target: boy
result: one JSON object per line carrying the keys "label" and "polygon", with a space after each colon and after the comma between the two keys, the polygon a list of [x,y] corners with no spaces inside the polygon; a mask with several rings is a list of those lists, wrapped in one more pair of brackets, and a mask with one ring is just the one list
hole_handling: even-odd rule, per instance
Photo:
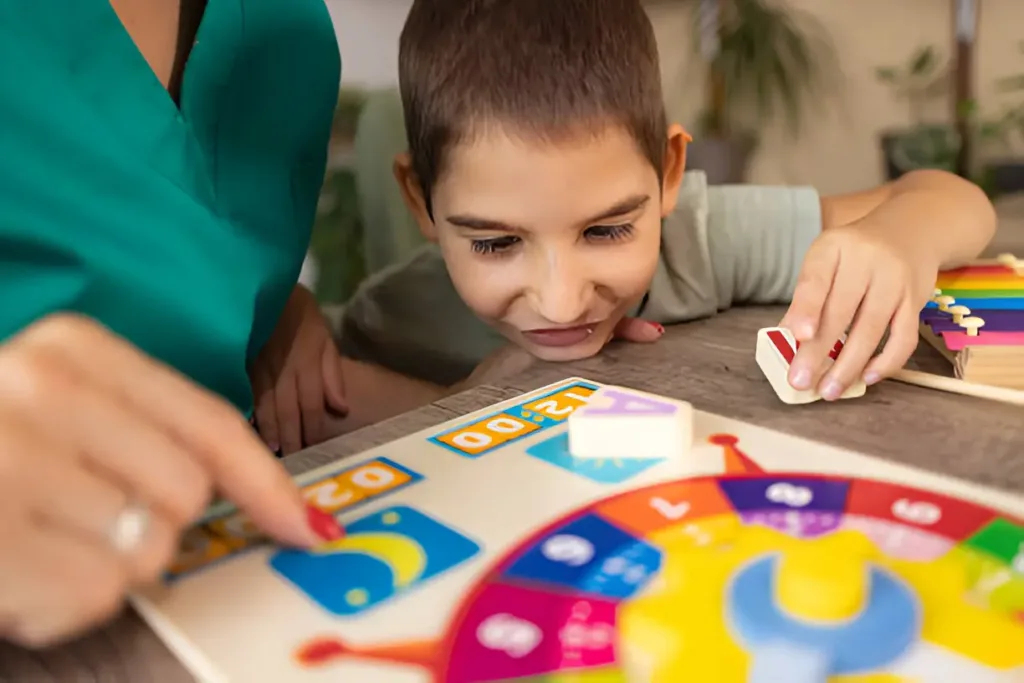
{"label": "boy", "polygon": [[[702,173],[684,173],[688,134],[666,121],[654,32],[639,0],[415,0],[400,43],[400,84],[410,151],[395,160],[394,173],[409,208],[431,246],[368,279],[346,311],[341,338],[345,353],[436,382],[448,383],[496,348],[495,332],[543,360],[572,360],[598,353],[625,315],[638,315],[656,323],[676,323],[714,314],[733,305],[792,302],[783,322],[803,344],[792,366],[791,384],[798,389],[817,387],[826,399],[836,398],[859,377],[872,384],[900,368],[917,345],[917,313],[932,295],[937,270],[956,266],[978,255],[995,231],[994,210],[979,188],[951,174],[923,170],[881,187],[849,195],[822,198],[811,188],[707,187]],[[835,340],[850,327],[845,351],[827,374],[827,356]],[[889,326],[892,330],[882,353],[872,356]]]}

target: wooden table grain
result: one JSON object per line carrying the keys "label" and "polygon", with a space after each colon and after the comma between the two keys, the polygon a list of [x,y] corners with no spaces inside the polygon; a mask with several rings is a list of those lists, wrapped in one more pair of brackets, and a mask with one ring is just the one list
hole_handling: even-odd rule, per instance
{"label": "wooden table grain", "polygon": [[[689,401],[699,409],[1024,495],[1024,415],[1021,408],[889,382],[870,388],[866,396],[858,400],[793,407],[780,404],[754,362],[754,336],[757,328],[773,324],[781,317],[782,309],[752,308],[732,310],[714,318],[672,328],[654,345],[613,344],[597,357],[569,364],[537,364],[521,374],[495,384],[478,387],[287,458],[286,466],[297,474],[570,376],[580,376],[606,383],[616,383]],[[80,640],[49,651],[33,652],[0,645],[0,682],[49,683],[55,681],[81,683],[193,683],[193,679],[133,612],[129,611],[120,619]],[[914,361],[916,367],[945,369],[945,365],[922,344]]]}

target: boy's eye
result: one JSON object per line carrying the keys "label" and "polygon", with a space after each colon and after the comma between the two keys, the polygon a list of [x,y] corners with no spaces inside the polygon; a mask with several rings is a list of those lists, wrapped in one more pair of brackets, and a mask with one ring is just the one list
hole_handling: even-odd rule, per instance
{"label": "boy's eye", "polygon": [[621,224],[623,225],[593,226],[585,230],[585,234],[588,238],[601,241],[606,240],[618,240],[629,236],[633,230],[632,224]]}
{"label": "boy's eye", "polygon": [[520,238],[515,236],[504,236],[502,237],[479,240],[472,240],[471,245],[472,250],[476,253],[485,254],[492,254],[504,252],[510,249],[520,242]]}
{"label": "boy's eye", "polygon": [[[494,238],[471,240],[471,247],[474,253],[486,255],[493,255],[508,252],[522,241],[520,237],[510,235]],[[620,240],[630,236],[635,228],[630,224],[620,224],[622,225],[593,226],[586,229],[584,233],[587,238],[594,241],[611,241]]]}

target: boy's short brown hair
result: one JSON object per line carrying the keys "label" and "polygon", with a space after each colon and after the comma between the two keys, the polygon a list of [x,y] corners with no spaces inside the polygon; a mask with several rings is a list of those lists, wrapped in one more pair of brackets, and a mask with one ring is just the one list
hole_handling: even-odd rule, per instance
{"label": "boy's short brown hair", "polygon": [[652,25],[639,0],[414,0],[400,38],[399,75],[412,168],[421,183],[429,211],[431,191],[443,169],[447,150],[493,123],[512,133],[556,141],[560,136],[599,133],[611,124],[625,127],[661,177],[667,130],[657,46]]}

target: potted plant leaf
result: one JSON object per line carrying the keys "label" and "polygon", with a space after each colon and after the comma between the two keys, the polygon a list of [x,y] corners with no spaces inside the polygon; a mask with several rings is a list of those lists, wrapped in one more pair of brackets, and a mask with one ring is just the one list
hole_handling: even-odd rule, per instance
{"label": "potted plant leaf", "polygon": [[680,0],[693,8],[697,38],[706,74],[706,107],[688,154],[688,167],[703,169],[713,184],[744,182],[751,157],[758,143],[758,130],[777,117],[784,117],[787,131],[792,135],[798,132],[806,110],[821,96],[830,92],[840,79],[837,58],[826,28],[812,16],[789,6],[784,0]]}
{"label": "potted plant leaf", "polygon": [[[1010,102],[1004,106],[1000,114],[992,119],[983,119],[976,123],[980,145],[985,149],[999,149],[998,153],[984,159],[986,178],[994,194],[1004,194],[1016,192],[1024,192],[1024,145],[1024,73],[1016,75],[999,79],[996,84],[998,92],[1011,97]],[[1019,51],[1024,55],[1024,41],[1019,44]],[[976,112],[977,106],[972,104],[971,113]]]}
{"label": "potted plant leaf", "polygon": [[954,171],[961,140],[953,126],[946,122],[928,122],[929,106],[949,94],[950,68],[933,45],[926,45],[917,49],[904,65],[876,68],[876,77],[891,88],[897,97],[907,102],[910,123],[907,127],[885,130],[880,140],[888,180],[892,180],[912,170],[924,168],[935,168]]}
{"label": "potted plant leaf", "polygon": [[[911,125],[905,128],[888,130],[882,134],[881,141],[888,179],[892,180],[912,170],[926,168],[935,168],[958,173],[976,183],[992,196],[1024,190],[1024,159],[1006,152],[1024,144],[1024,98],[1008,105],[996,116],[982,116],[977,99],[967,98],[955,102],[956,123],[928,120],[929,105],[949,94],[952,73],[933,46],[925,46],[915,51],[904,67],[885,67],[875,70],[878,79],[892,87],[897,95],[908,102]],[[999,79],[996,90],[1005,94],[1024,94],[1024,75]],[[964,133],[974,141],[966,166],[961,156]]]}
{"label": "potted plant leaf", "polygon": [[332,123],[329,156],[316,219],[313,228],[308,256],[317,274],[314,292],[322,305],[334,305],[344,303],[352,294],[365,274],[365,262],[362,245],[363,221],[359,207],[355,174],[350,164],[352,146],[358,120],[368,96],[362,88],[344,87],[340,89]]}

